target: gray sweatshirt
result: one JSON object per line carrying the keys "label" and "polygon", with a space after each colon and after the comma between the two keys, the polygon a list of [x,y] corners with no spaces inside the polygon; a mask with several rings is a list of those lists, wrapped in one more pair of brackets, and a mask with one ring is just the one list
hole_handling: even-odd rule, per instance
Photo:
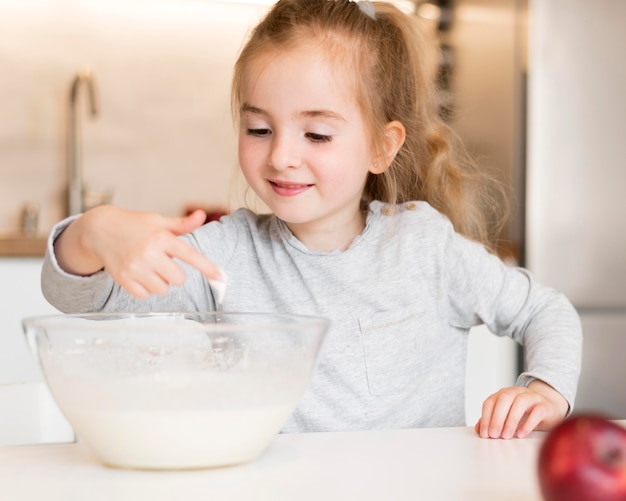
{"label": "gray sweatshirt", "polygon": [[[567,399],[572,410],[581,363],[582,336],[579,318],[568,299],[554,290],[538,284],[526,270],[507,265],[480,245],[456,234],[448,220],[423,201],[400,205],[395,214],[381,202],[371,202],[365,228],[346,251],[311,252],[291,233],[283,221],[272,215],[256,215],[245,208],[182,237],[224,270],[229,278],[223,305],[223,310],[311,314],[330,318],[333,322],[314,378],[283,432],[359,430],[463,425],[466,354],[469,328],[484,323],[495,335],[511,337],[524,346],[526,370],[518,377],[518,385],[526,385],[536,378],[547,382]],[[62,272],[56,261],[51,244],[69,223],[68,219],[56,226],[51,234],[42,272],[42,291],[52,305],[64,312],[214,310],[214,297],[208,282],[198,271],[186,266],[187,280],[183,286],[171,288],[167,296],[138,299],[127,294],[104,270],[86,278]]]}

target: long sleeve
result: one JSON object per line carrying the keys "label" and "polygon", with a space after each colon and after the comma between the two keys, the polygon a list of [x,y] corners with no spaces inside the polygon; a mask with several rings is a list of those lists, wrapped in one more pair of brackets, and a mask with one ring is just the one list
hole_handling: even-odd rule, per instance
{"label": "long sleeve", "polygon": [[54,243],[56,239],[79,215],[64,220],[54,226],[48,238],[46,253],[43,264],[41,278],[41,286],[44,297],[55,307],[65,313],[78,313],[98,311],[103,307],[114,286],[114,282],[108,273],[102,271],[90,276],[83,277],[69,274],[62,270],[58,264],[54,251]]}
{"label": "long sleeve", "polygon": [[80,276],[69,274],[60,268],[54,252],[54,241],[74,219],[69,218],[55,225],[48,239],[47,248],[42,269],[41,284],[43,295],[53,306],[65,313],[76,313],[118,311],[209,311],[214,309],[213,296],[207,281],[195,270],[181,263],[187,275],[187,280],[184,286],[170,288],[165,296],[151,296],[145,299],[133,297],[117,284],[107,272],[103,270],[89,276]]}
{"label": "long sleeve", "polygon": [[[578,315],[564,296],[536,282],[527,271],[508,266],[481,246],[456,234],[448,220],[422,201],[400,206],[393,217],[381,202],[372,202],[365,229],[346,251],[324,253],[309,251],[276,216],[257,216],[243,209],[197,230],[185,239],[227,272],[229,279],[223,306],[227,311],[273,311],[324,316],[333,320],[315,377],[283,431],[292,432],[403,428],[433,426],[460,426],[464,424],[465,368],[469,328],[484,323],[494,334],[511,337],[525,346],[527,367],[517,383],[525,385],[536,377],[553,386],[573,405],[580,366],[582,336]],[[199,272],[187,268],[188,280],[183,287],[173,287],[168,296],[139,300],[130,297],[103,271],[86,278],[65,274],[56,263],[51,243],[65,226],[61,223],[51,235],[42,278],[47,299],[62,311],[122,310],[131,311],[191,309],[198,311],[214,308],[210,288]]]}
{"label": "long sleeve", "polygon": [[527,386],[533,379],[539,379],[549,384],[566,398],[572,411],[581,368],[582,350],[582,329],[579,316],[570,302],[564,295],[549,287],[539,284],[527,270],[507,265],[475,243],[466,241],[457,235],[451,235],[446,256],[451,265],[447,273],[449,284],[453,321],[467,327],[482,321],[494,334],[512,337],[524,347],[525,363],[524,372],[519,376],[517,384]]}

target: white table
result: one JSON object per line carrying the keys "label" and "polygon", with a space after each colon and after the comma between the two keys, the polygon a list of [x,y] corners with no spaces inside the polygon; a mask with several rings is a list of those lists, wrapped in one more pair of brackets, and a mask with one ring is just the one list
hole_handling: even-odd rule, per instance
{"label": "white table", "polygon": [[536,457],[544,434],[536,432],[526,439],[499,440],[481,439],[468,427],[370,432],[327,433],[279,435],[260,458],[246,465],[208,470],[158,472],[123,470],[102,466],[85,445],[80,443],[48,445],[0,447],[0,500],[5,501],[62,501],[213,500],[293,500],[470,501],[540,501],[536,477]]}

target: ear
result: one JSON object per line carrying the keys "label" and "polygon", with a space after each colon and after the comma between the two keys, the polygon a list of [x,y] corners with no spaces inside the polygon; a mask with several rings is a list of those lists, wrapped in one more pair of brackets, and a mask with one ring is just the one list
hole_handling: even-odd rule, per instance
{"label": "ear", "polygon": [[406,136],[406,131],[404,125],[400,122],[395,120],[386,124],[384,130],[383,151],[374,158],[373,166],[368,171],[374,174],[380,174],[386,171],[393,161],[397,153],[404,143]]}

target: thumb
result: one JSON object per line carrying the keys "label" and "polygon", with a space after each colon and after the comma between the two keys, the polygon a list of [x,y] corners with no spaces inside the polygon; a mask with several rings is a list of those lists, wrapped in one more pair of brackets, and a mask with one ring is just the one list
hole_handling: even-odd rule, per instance
{"label": "thumb", "polygon": [[167,218],[166,226],[174,235],[183,235],[191,232],[203,225],[206,220],[206,214],[203,210],[199,209],[186,216],[173,218]]}

